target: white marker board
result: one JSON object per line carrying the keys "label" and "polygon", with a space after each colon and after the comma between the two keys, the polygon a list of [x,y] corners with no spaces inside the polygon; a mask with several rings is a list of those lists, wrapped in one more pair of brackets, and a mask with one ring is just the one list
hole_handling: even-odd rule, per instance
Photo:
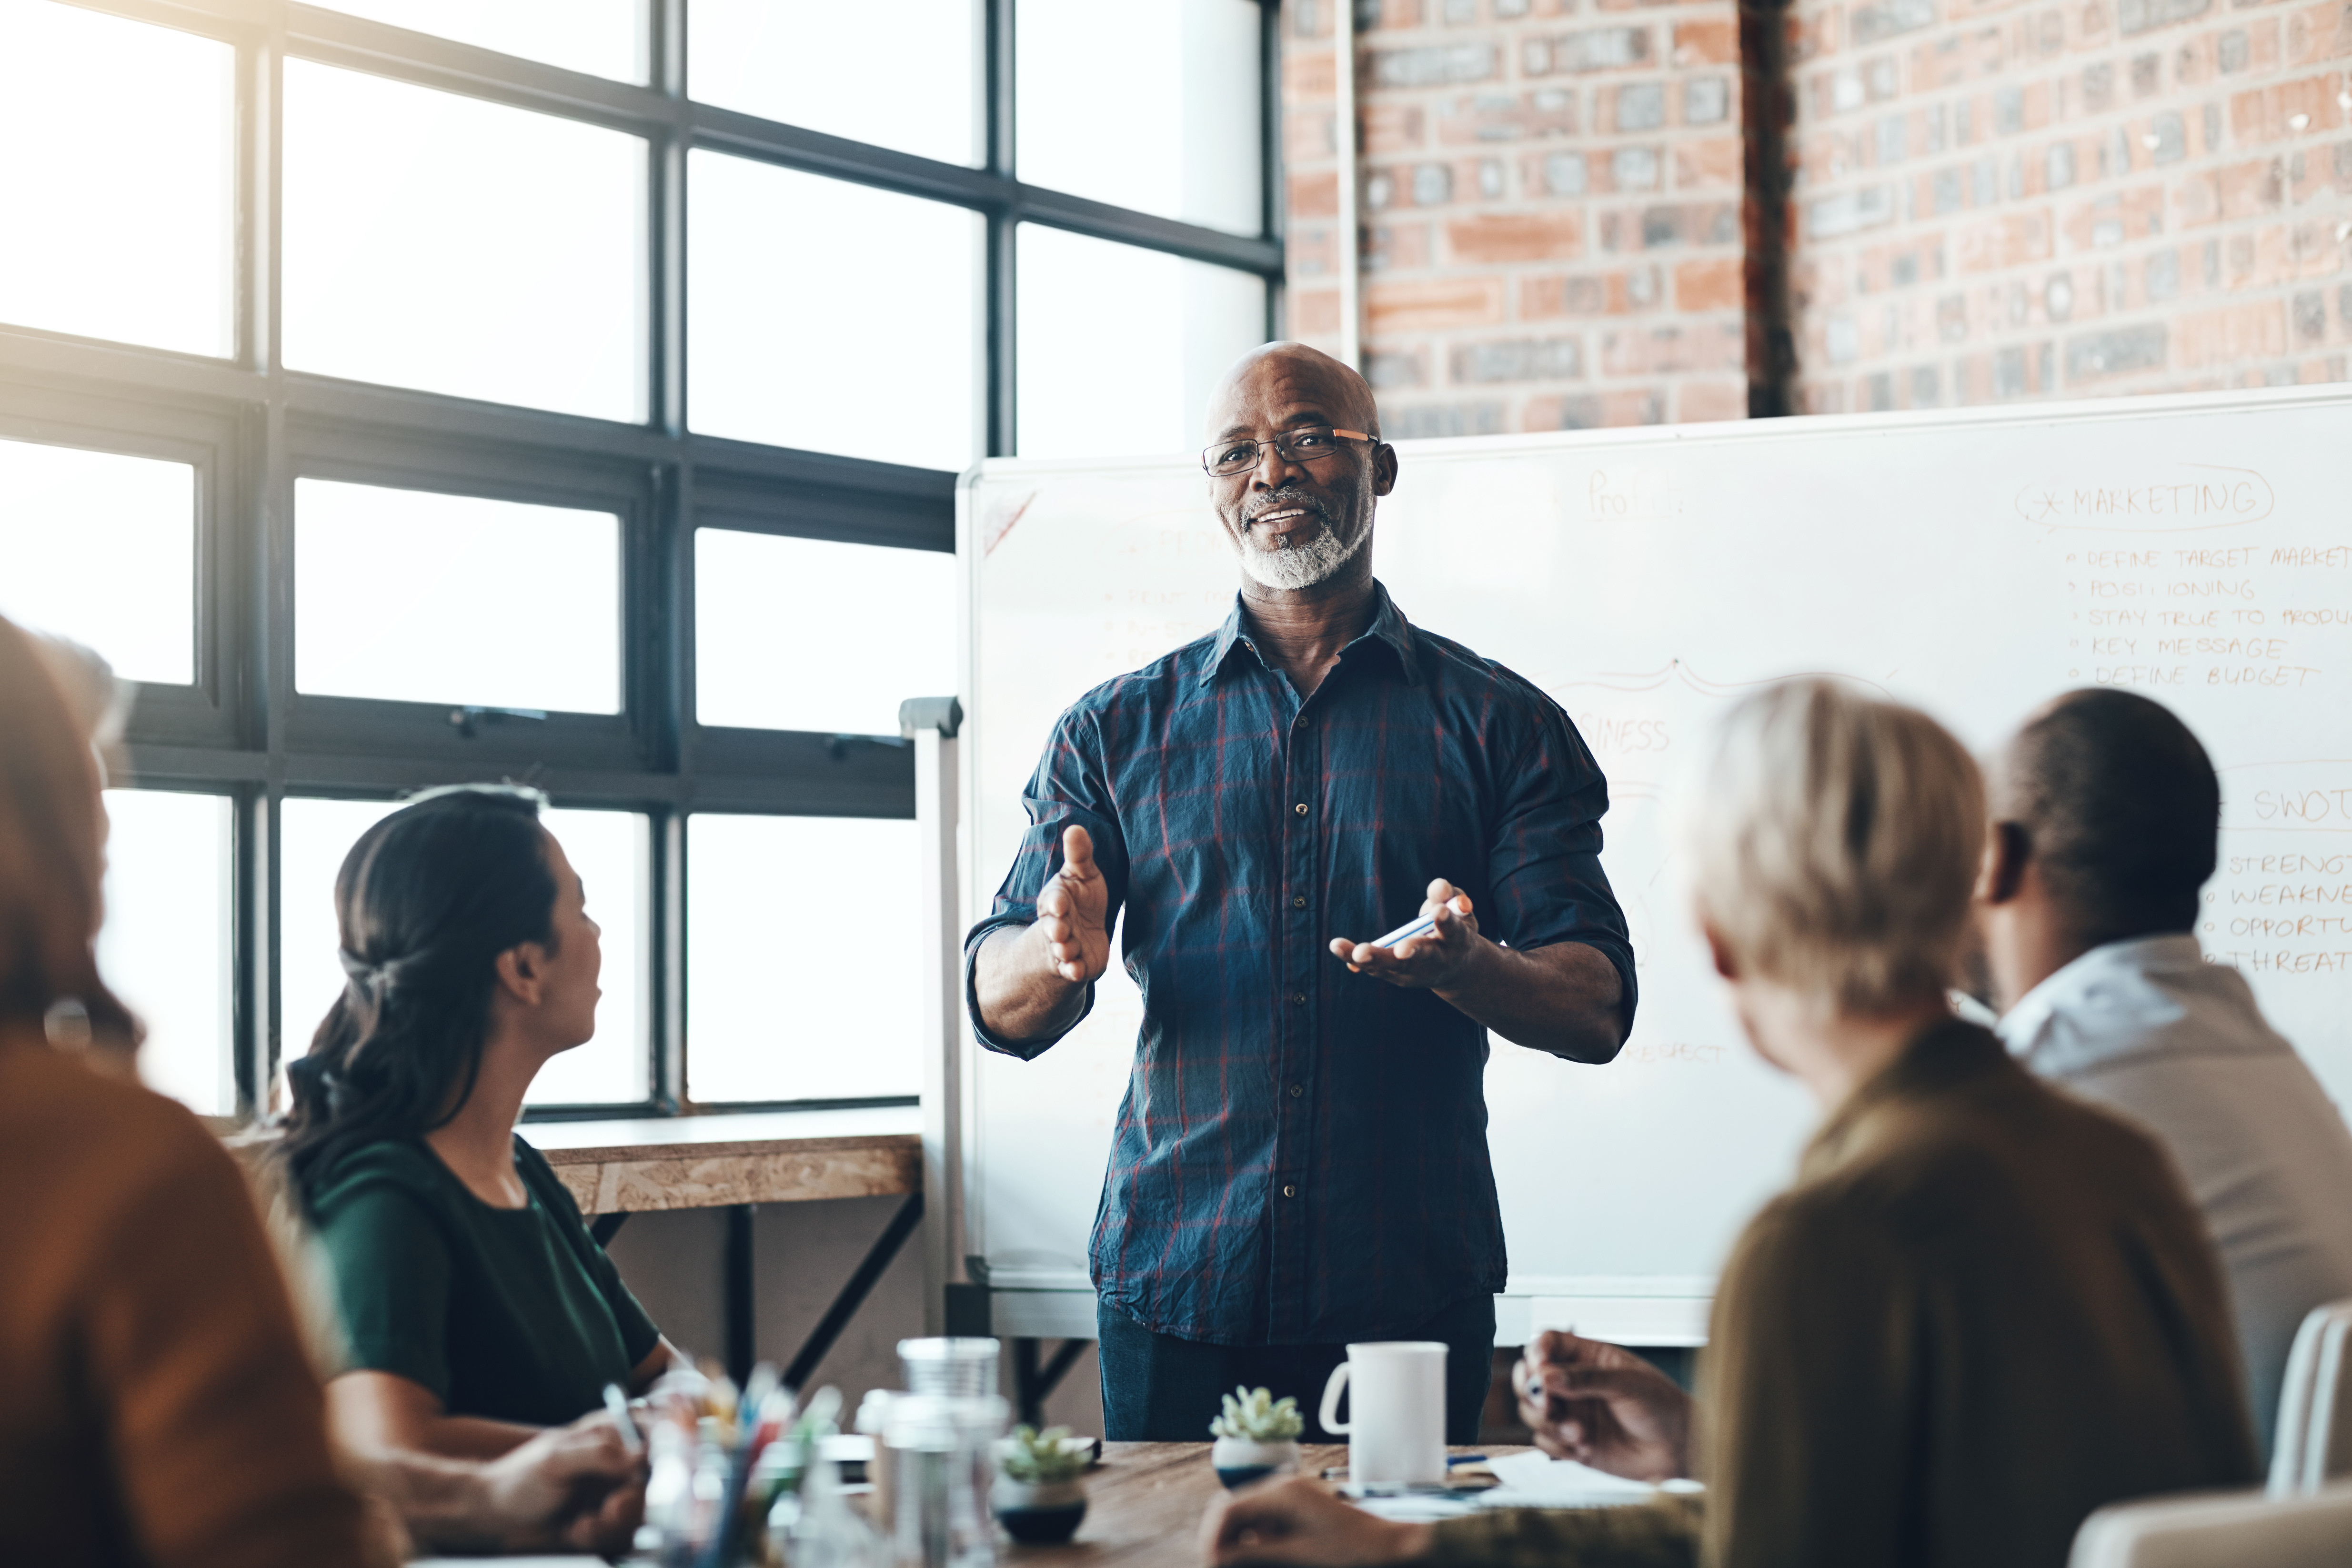
{"label": "white marker board", "polygon": [[[1630,1044],[1612,1066],[1572,1066],[1496,1040],[1487,1077],[1491,1142],[1517,1295],[1702,1297],[1744,1217],[1787,1178],[1814,1111],[1796,1087],[1754,1060],[1721,1000],[1666,866],[1665,821],[1678,767],[1733,696],[1794,672],[1839,673],[1925,707],[1982,748],[2042,700],[2075,685],[2124,684],[2170,703],[2204,740],[2224,782],[2222,858],[2199,930],[2208,952],[2246,970],[2269,1016],[2303,1051],[2338,1105],[2352,1098],[2352,395],[2290,390],[2042,407],[1400,443],[1401,479],[1378,513],[1374,568],[1408,617],[1532,679],[1572,715],[1610,780],[1604,861],[1632,928],[1642,996]],[[1191,460],[1076,463],[992,459],[966,479],[960,536],[970,594],[965,894],[970,919],[984,915],[1025,825],[1020,796],[1053,721],[1084,690],[1212,630],[1229,611],[1238,575]],[[1080,1288],[1112,1127],[1131,1060],[1140,1002],[1116,959],[1088,1020],[1033,1063],[973,1052],[967,1065],[967,1244],[999,1286]]]}

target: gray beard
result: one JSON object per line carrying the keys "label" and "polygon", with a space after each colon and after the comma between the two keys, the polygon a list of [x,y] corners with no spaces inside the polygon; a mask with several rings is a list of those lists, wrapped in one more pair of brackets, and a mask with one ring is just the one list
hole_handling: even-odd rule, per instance
{"label": "gray beard", "polygon": [[1369,528],[1351,544],[1342,544],[1326,522],[1312,539],[1299,546],[1266,551],[1245,542],[1239,546],[1240,563],[1247,574],[1265,587],[1294,592],[1313,586],[1333,576],[1351,559],[1370,535]]}

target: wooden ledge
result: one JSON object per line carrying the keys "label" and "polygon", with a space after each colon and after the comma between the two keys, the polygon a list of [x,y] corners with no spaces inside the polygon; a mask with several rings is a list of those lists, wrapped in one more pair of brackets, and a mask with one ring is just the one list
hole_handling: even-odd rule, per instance
{"label": "wooden ledge", "polygon": [[919,1190],[922,1179],[919,1110],[914,1107],[875,1110],[753,1113],[622,1121],[527,1123],[519,1131],[546,1157],[586,1214],[599,1215],[908,1194]]}

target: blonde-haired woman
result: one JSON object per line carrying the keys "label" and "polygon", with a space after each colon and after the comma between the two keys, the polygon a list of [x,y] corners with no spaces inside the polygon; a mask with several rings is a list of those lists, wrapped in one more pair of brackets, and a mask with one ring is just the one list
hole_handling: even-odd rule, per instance
{"label": "blonde-haired woman", "polygon": [[1541,1335],[1517,1370],[1524,1415],[1547,1449],[1631,1478],[1703,1479],[1706,1500],[1580,1513],[1508,1511],[1429,1526],[1391,1525],[1296,1484],[1244,1495],[1211,1518],[1203,1538],[1212,1562],[1666,1564],[1959,1564],[2059,1568],[2081,1519],[2104,1502],[2151,1492],[2252,1482],[2256,1466],[2217,1264],[2166,1157],[2140,1132],[2036,1083],[1986,1031],[1954,1019],[1945,1000],[1969,936],[1969,898],[1986,834],[1982,783],[1969,753],[1925,714],[1816,680],[1769,688],[1727,714],[1685,825],[1699,923],[1742,1027],[1761,1057],[1805,1083],[1827,1113],[1791,1186],[1754,1217],[1723,1270],[1696,1402],[1631,1352],[1564,1334]]}

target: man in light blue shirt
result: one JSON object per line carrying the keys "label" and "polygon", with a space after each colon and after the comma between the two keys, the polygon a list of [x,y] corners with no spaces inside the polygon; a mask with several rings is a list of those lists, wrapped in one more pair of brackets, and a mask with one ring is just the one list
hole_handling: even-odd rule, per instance
{"label": "man in light blue shirt", "polygon": [[2215,868],[2220,786],[2202,746],[2168,709],[2126,691],[2106,689],[2069,692],[2032,716],[1994,761],[1989,778],[1994,827],[1977,897],[2000,1038],[2032,1070],[2141,1123],[2170,1152],[2208,1225],[2227,1275],[2258,1436],[2266,1454],[2273,1444],[2284,1364],[2297,1327],[2311,1307],[2352,1297],[2352,1132],[2307,1066],[2262,1016],[2246,980],[2232,967],[2206,962],[2193,931],[2200,889]]}

